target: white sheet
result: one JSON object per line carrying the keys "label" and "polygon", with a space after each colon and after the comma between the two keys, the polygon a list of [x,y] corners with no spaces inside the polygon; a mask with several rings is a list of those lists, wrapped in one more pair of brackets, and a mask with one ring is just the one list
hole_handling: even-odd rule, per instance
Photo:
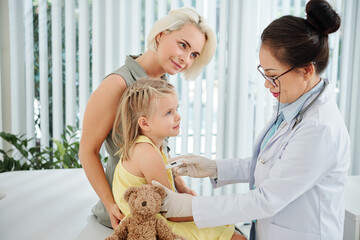
{"label": "white sheet", "polygon": [[103,239],[111,234],[112,230],[98,223],[91,211],[92,206],[97,202],[98,198],[88,181],[83,170],[84,169],[68,169],[64,170],[17,171],[0,174],[0,240],[15,240],[19,239],[37,240],[46,239],[57,240],[55,239],[68,240],[74,239],[79,240],[88,240]]}

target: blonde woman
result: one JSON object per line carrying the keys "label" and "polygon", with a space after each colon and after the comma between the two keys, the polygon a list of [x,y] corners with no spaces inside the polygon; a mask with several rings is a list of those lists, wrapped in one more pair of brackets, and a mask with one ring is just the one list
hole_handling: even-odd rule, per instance
{"label": "blonde woman", "polygon": [[[114,125],[113,132],[114,141],[121,152],[121,157],[115,169],[112,188],[115,201],[118,205],[122,213],[126,215],[130,214],[129,206],[123,198],[125,192],[129,187],[138,186],[151,183],[154,179],[173,191],[195,195],[193,191],[184,184],[184,182],[174,181],[171,169],[166,169],[167,157],[164,152],[164,142],[167,137],[173,137],[178,135],[180,130],[180,116],[177,110],[178,106],[178,101],[176,92],[173,86],[165,81],[157,79],[140,79],[125,91],[121,100]],[[174,232],[189,239],[201,239],[205,240],[218,239],[243,239],[240,235],[234,232],[234,225],[230,225],[210,228],[198,229],[190,216],[184,218],[174,218],[164,219]],[[163,218],[159,213],[158,217]]]}
{"label": "blonde woman", "polygon": [[[79,155],[84,170],[93,188],[101,200],[93,207],[92,211],[96,216],[99,222],[109,227],[115,228],[123,216],[116,205],[111,189],[113,174],[119,158],[114,155],[119,150],[112,140],[112,130],[119,101],[126,88],[142,77],[162,78],[166,81],[166,74],[173,75],[182,72],[185,79],[193,79],[201,72],[203,67],[210,61],[214,54],[216,46],[216,40],[214,32],[204,18],[191,8],[181,8],[170,11],[168,15],[157,21],[154,25],[148,37],[148,50],[140,56],[128,56],[123,66],[108,75],[90,97],[84,115]],[[99,157],[99,151],[103,142],[109,155],[105,173]]]}

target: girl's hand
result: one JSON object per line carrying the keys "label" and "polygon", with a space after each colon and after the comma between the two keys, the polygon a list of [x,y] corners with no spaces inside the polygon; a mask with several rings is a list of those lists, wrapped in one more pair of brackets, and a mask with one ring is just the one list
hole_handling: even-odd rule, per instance
{"label": "girl's hand", "polygon": [[188,187],[184,181],[181,176],[174,176],[174,181],[176,190],[180,193],[184,193],[194,195],[192,196],[197,196],[196,192],[192,189]]}
{"label": "girl's hand", "polygon": [[121,212],[119,208],[116,203],[115,203],[111,205],[110,209],[108,209],[108,211],[110,218],[111,224],[114,231],[119,224],[121,220],[125,217]]}
{"label": "girl's hand", "polygon": [[194,196],[197,196],[196,192],[192,189],[186,185],[181,185],[183,186],[176,186],[177,191],[180,193],[185,193],[190,194]]}

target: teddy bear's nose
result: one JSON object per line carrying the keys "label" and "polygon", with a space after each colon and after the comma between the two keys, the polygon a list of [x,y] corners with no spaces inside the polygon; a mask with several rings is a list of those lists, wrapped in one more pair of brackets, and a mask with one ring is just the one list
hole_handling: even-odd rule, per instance
{"label": "teddy bear's nose", "polygon": [[146,206],[147,204],[146,200],[145,202],[144,200],[142,203],[142,206]]}

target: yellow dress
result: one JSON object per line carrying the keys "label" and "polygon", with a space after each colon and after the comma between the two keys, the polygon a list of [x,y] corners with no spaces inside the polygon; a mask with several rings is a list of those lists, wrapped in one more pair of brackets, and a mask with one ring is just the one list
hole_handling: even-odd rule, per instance
{"label": "yellow dress", "polygon": [[[157,217],[163,218],[175,233],[185,237],[190,240],[192,239],[197,240],[226,240],[230,239],[234,233],[234,225],[229,225],[217,227],[198,229],[194,222],[175,222],[169,221],[161,215],[159,213]],[[136,186],[140,186],[144,184],[148,184],[145,178],[138,177],[130,173],[123,167],[121,158],[117,165],[114,173],[113,184],[113,192],[114,198],[117,204],[122,212],[126,217],[130,214],[130,210],[128,204],[123,198],[124,193],[129,187]],[[152,143],[150,139],[144,136],[140,136],[136,139],[135,144],[145,142],[150,144],[161,153],[164,160],[165,164],[167,163],[167,157]],[[174,187],[173,182],[173,178],[172,173],[170,168],[168,174],[169,181],[173,189]]]}

